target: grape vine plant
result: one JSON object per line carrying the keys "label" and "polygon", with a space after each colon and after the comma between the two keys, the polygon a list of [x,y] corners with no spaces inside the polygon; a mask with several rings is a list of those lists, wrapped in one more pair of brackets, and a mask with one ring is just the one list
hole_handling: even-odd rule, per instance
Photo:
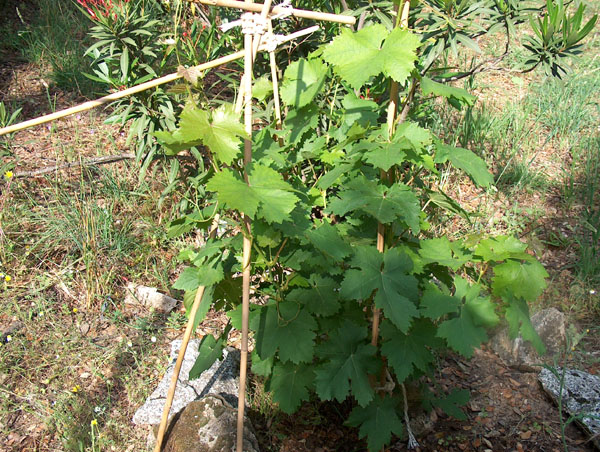
{"label": "grape vine plant", "polygon": [[[522,242],[511,236],[486,237],[476,233],[455,241],[433,233],[438,211],[464,212],[457,202],[439,188],[440,172],[451,165],[484,191],[495,181],[482,159],[470,151],[444,142],[419,123],[420,104],[433,98],[445,99],[457,108],[474,104],[475,96],[445,81],[454,76],[439,62],[459,44],[473,47],[476,42],[459,28],[445,30],[431,11],[457,15],[458,21],[482,13],[511,29],[515,2],[446,1],[412,2],[408,27],[402,26],[391,2],[366,18],[358,32],[345,28],[332,40],[286,66],[280,90],[286,113],[281,126],[263,119],[248,138],[233,104],[221,103],[215,108],[190,99],[173,130],[153,133],[170,156],[191,149],[205,170],[193,178],[202,202],[170,226],[171,237],[199,228],[207,230],[218,214],[218,233],[201,247],[182,250],[179,257],[188,264],[173,286],[185,292],[185,305],[190,307],[199,286],[207,286],[196,320],[197,325],[211,308],[227,312],[232,327],[240,328],[242,236],[252,239],[253,302],[249,324],[253,333],[252,372],[265,377],[266,385],[283,412],[291,413],[312,396],[327,401],[355,400],[346,424],[357,427],[373,452],[404,433],[402,384],[433,374],[437,355],[451,350],[469,358],[488,337],[488,330],[505,318],[512,338],[520,334],[542,353],[544,348],[530,322],[528,304],[543,292],[547,273]],[[423,401],[429,408],[438,406],[457,418],[463,416],[460,406],[468,401],[466,392],[423,387]],[[205,335],[191,376],[198,375],[220,357],[231,327],[217,337]],[[258,111],[267,112],[273,107],[268,79],[256,78],[253,89]],[[253,140],[253,161],[244,168],[241,145],[244,137]],[[390,101],[399,103],[400,114],[390,120],[387,112]],[[381,313],[381,325],[373,325],[374,313]],[[253,220],[250,229],[242,219],[244,214]],[[418,24],[436,32],[419,33]],[[371,12],[370,5],[355,13]],[[581,16],[574,28],[581,32]]]}

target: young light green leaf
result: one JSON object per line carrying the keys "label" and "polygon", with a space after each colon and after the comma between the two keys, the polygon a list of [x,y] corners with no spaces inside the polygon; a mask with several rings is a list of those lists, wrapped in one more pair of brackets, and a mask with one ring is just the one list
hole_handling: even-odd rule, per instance
{"label": "young light green leaf", "polygon": [[273,85],[271,81],[267,75],[264,75],[254,81],[252,88],[252,93],[253,97],[260,101],[265,100],[273,91]]}
{"label": "young light green leaf", "polygon": [[280,409],[286,413],[291,414],[300,406],[301,402],[309,399],[309,393],[308,389],[312,387],[315,376],[314,372],[310,366],[304,365],[295,365],[291,363],[285,363],[283,364],[277,363],[274,368],[270,384],[270,388],[273,392],[273,401],[279,404]]}
{"label": "young light green leaf", "polygon": [[380,451],[387,444],[391,441],[392,434],[402,437],[403,431],[403,426],[402,422],[398,416],[397,401],[389,396],[381,397],[377,395],[368,406],[364,407],[359,406],[354,408],[347,421],[347,424],[354,427],[360,427],[359,432],[359,438],[367,438],[368,447],[370,451]]}
{"label": "young light green leaf", "polygon": [[298,199],[291,191],[292,187],[284,181],[280,173],[268,167],[260,165],[253,165],[249,171],[249,186],[243,181],[235,176],[230,170],[226,169],[214,175],[207,184],[208,190],[217,192],[217,199],[228,207],[244,213],[253,218],[258,215],[270,223],[280,223],[286,219],[297,203]]}
{"label": "young light green leaf", "polygon": [[377,112],[378,106],[376,102],[369,100],[357,98],[354,93],[348,93],[342,100],[342,105],[344,108],[344,116],[343,120],[346,125],[350,126],[356,123],[366,127],[368,125],[375,125],[377,122],[378,116]]}
{"label": "young light green leaf", "polygon": [[484,261],[503,261],[510,258],[519,259],[528,259],[532,257],[525,252],[527,245],[516,238],[512,236],[500,236],[496,237],[492,237],[481,240],[475,250],[475,254],[481,257]]}
{"label": "young light green leaf", "polygon": [[280,173],[268,167],[260,165],[253,165],[250,171],[249,178],[250,188],[260,200],[260,207],[258,215],[270,223],[280,223],[288,218],[288,216],[295,206],[299,199],[291,191],[294,189],[285,181]]}
{"label": "young light green leaf", "polygon": [[549,275],[541,264],[537,261],[525,262],[521,262],[510,260],[494,267],[494,276],[492,280],[492,290],[496,295],[501,296],[508,293],[517,298],[521,297],[528,301],[534,301],[539,297],[547,285],[545,280]]}
{"label": "young light green leaf", "polygon": [[359,89],[373,76],[377,75],[383,70],[384,62],[387,58],[381,51],[381,46],[388,33],[383,25],[378,24],[364,28],[358,32],[354,32],[347,28],[343,29],[340,35],[333,39],[333,41],[324,47],[323,56],[326,62],[332,65],[336,73],[343,79],[347,81],[352,88]]}
{"label": "young light green leaf", "polygon": [[314,98],[323,88],[328,69],[326,65],[319,59],[305,59],[303,58],[292,63],[286,68],[283,81],[281,87],[281,100],[288,105],[300,108],[310,103]]}
{"label": "young light green leaf", "polygon": [[251,370],[253,374],[258,375],[265,377],[269,377],[272,373],[274,362],[274,356],[265,359],[261,359],[257,352],[255,348],[251,354]]}
{"label": "young light green leaf", "polygon": [[399,28],[395,28],[385,40],[381,53],[386,56],[383,61],[383,71],[385,75],[390,77],[398,83],[403,84],[410,75],[415,66],[415,62],[417,58],[416,50],[420,45],[421,40],[418,36],[405,29]]}
{"label": "young light green leaf", "polygon": [[235,112],[234,106],[230,104],[223,104],[211,113],[206,111],[194,108],[185,109],[182,113],[178,133],[175,137],[181,140],[194,142],[200,140],[215,154],[218,160],[226,164],[230,164],[240,153],[240,146],[243,138],[247,135],[243,125],[240,121],[239,114]]}
{"label": "young light green leaf", "polygon": [[246,214],[253,219],[256,214],[260,201],[258,195],[241,179],[235,176],[228,168],[214,174],[206,186],[209,191],[217,192],[217,199],[231,209],[239,211]]}

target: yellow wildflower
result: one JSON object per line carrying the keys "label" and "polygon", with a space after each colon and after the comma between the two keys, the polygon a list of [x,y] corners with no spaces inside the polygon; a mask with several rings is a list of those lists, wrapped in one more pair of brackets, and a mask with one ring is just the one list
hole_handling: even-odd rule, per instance
{"label": "yellow wildflower", "polygon": [[10,282],[12,280],[11,276],[7,275],[5,275],[4,278],[6,282]]}
{"label": "yellow wildflower", "polygon": [[77,386],[72,387],[71,391],[74,393],[78,393],[79,392],[81,388],[80,385],[75,385]]}
{"label": "yellow wildflower", "polygon": [[77,313],[78,311],[78,307],[77,309],[76,307],[72,309],[73,314],[74,313]]}
{"label": "yellow wildflower", "polygon": [[4,173],[4,177],[7,179],[11,179],[13,176],[13,172],[11,171],[7,171]]}
{"label": "yellow wildflower", "polygon": [[98,423],[96,419],[93,419],[91,422],[91,426],[97,426]]}

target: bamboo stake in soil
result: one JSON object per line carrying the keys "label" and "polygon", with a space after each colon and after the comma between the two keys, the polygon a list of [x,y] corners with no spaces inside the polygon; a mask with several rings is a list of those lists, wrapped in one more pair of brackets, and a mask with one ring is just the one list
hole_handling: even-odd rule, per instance
{"label": "bamboo stake in soil", "polygon": [[160,452],[166,429],[170,411],[176,388],[179,375],[186,351],[193,329],[193,325],[195,317],[201,303],[202,298],[206,288],[202,286],[198,288],[190,314],[176,363],[164,407],[155,445],[154,452]]}
{"label": "bamboo stake in soil", "polygon": [[[236,452],[243,452],[244,415],[245,411],[245,395],[247,371],[248,347],[248,335],[250,284],[251,238],[251,219],[244,214],[243,219],[244,225],[242,271],[242,335],[238,399]],[[253,35],[247,32],[244,36],[244,75],[242,79],[245,83],[244,95],[245,99],[244,114],[245,129],[248,136],[244,142],[244,177],[249,185],[247,168],[252,158],[252,91],[253,45]],[[247,5],[253,0],[246,0]]]}
{"label": "bamboo stake in soil", "polygon": [[[109,95],[90,101],[50,114],[22,122],[8,127],[0,128],[0,136],[49,122],[74,114],[89,110],[94,108],[151,88],[174,81],[180,78],[184,77],[184,73],[189,73],[198,74],[204,71],[236,60],[245,56],[243,50],[193,67],[177,73],[173,73]],[[282,38],[280,42],[284,43],[312,33],[318,30],[319,26],[313,26],[288,35]],[[265,46],[261,46],[259,50],[264,50]]]}
{"label": "bamboo stake in soil", "polygon": [[[345,24],[348,25],[354,25],[356,21],[355,17],[350,16],[297,9],[293,8],[289,8],[289,12],[296,17],[321,21],[325,21]],[[238,0],[191,0],[192,2],[205,4],[207,5],[241,9],[247,11],[261,13],[263,5],[250,2],[242,2]],[[269,11],[273,14],[276,14],[288,12],[288,8],[279,6],[275,6]]]}

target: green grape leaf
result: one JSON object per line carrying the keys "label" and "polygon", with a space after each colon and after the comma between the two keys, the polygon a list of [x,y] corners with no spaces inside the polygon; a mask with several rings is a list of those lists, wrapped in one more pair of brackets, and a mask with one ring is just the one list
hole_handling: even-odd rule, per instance
{"label": "green grape leaf", "polygon": [[[192,331],[195,331],[199,323],[203,321],[211,306],[213,299],[213,292],[212,287],[208,287],[204,292],[194,319],[192,327]],[[189,318],[193,304],[194,303],[197,290],[191,290],[184,293],[184,298],[183,303],[186,310],[186,314]]]}
{"label": "green grape leaf", "polygon": [[226,169],[214,175],[207,184],[207,189],[217,193],[217,199],[228,207],[246,214],[253,219],[257,215],[272,223],[280,223],[286,219],[297,203],[298,199],[291,191],[292,187],[284,181],[280,173],[270,168],[258,164],[252,166],[249,171],[249,186],[243,181],[235,176],[230,170]]}
{"label": "green grape leaf", "polygon": [[464,306],[464,309],[468,310],[474,322],[478,326],[482,326],[486,328],[491,328],[495,326],[499,323],[499,318],[495,311],[495,306],[491,301],[490,296],[486,297],[474,296],[474,297],[467,299]]}
{"label": "green grape leaf", "polygon": [[432,142],[432,135],[430,131],[419,126],[415,122],[407,121],[398,125],[394,134],[393,141],[401,141],[403,137],[410,142],[415,149],[420,150],[425,149],[423,148]]}
{"label": "green grape leaf", "polygon": [[442,293],[434,284],[429,284],[424,291],[420,301],[420,312],[422,315],[434,320],[439,318],[446,314],[458,312],[461,302],[459,298]]}
{"label": "green grape leaf", "polygon": [[376,102],[364,99],[359,99],[352,93],[348,93],[342,100],[342,105],[344,108],[344,122],[348,127],[356,123],[365,126],[369,124],[373,125],[377,123],[378,115],[377,111],[379,107]]}
{"label": "green grape leaf", "polygon": [[515,339],[520,332],[522,338],[532,343],[538,353],[542,355],[546,352],[545,346],[544,345],[531,323],[528,305],[524,300],[509,296],[502,297],[508,305],[506,310],[505,317],[509,325],[509,335],[511,339]]}
{"label": "green grape leaf", "polygon": [[289,135],[289,143],[294,145],[300,142],[305,133],[309,131],[314,131],[318,124],[319,117],[317,105],[310,104],[300,109],[291,109],[288,113],[284,121],[283,128]]}
{"label": "green grape leaf", "polygon": [[515,237],[511,236],[500,236],[496,237],[492,237],[481,240],[475,250],[475,254],[481,257],[484,261],[503,261],[510,258],[519,259],[529,259],[532,257],[525,252],[527,245]]}
{"label": "green grape leaf", "polygon": [[421,84],[422,91],[426,95],[432,94],[448,98],[452,98],[464,103],[472,107],[477,97],[469,93],[464,89],[453,87],[449,85],[436,82],[426,77],[422,77]]}
{"label": "green grape leaf", "polygon": [[510,260],[494,267],[494,276],[492,279],[492,289],[494,293],[499,296],[509,293],[517,298],[521,297],[528,301],[534,301],[539,297],[547,285],[545,280],[549,275],[541,264],[536,261],[522,263],[514,260]]}
{"label": "green grape leaf", "polygon": [[256,215],[260,201],[258,195],[252,190],[248,186],[245,182],[234,175],[232,171],[228,169],[223,170],[214,174],[208,182],[206,186],[207,190],[212,191],[217,193],[217,198],[219,202],[225,204],[228,208],[242,212],[252,218]]}
{"label": "green grape leaf", "polygon": [[367,332],[366,328],[360,327],[346,320],[338,330],[330,337],[329,341],[322,344],[317,351],[319,357],[328,360],[316,369],[316,391],[320,398],[326,400],[336,399],[341,402],[346,398],[350,389],[358,402],[362,406],[366,405],[373,399],[374,391],[370,384],[368,376],[378,371],[380,363],[376,357],[376,347],[365,343]]}
{"label": "green grape leaf", "polygon": [[178,132],[173,136],[184,141],[192,141],[201,140],[216,156],[218,160],[226,164],[229,164],[240,155],[240,146],[243,138],[247,137],[244,126],[240,121],[239,114],[235,112],[234,106],[230,104],[223,104],[211,113],[206,111],[194,108],[186,109],[182,112]]}
{"label": "green grape leaf", "polygon": [[359,432],[359,438],[367,438],[368,449],[371,451],[380,451],[387,444],[391,441],[392,435],[402,436],[403,432],[403,424],[398,416],[397,401],[389,396],[381,397],[377,395],[368,406],[364,407],[359,406],[354,408],[346,422],[349,426],[360,427]]}
{"label": "green grape leaf", "polygon": [[377,307],[382,308],[386,317],[392,321],[397,328],[406,333],[410,325],[412,318],[418,316],[418,311],[413,301],[418,298],[416,278],[408,274],[412,268],[412,261],[408,256],[397,249],[390,249],[383,254],[373,247],[357,247],[355,256],[351,262],[352,269],[347,271],[341,286],[340,293],[343,298],[361,300],[367,299],[376,290],[374,301]]}
{"label": "green grape leaf", "polygon": [[258,354],[255,348],[251,354],[251,370],[253,374],[259,375],[265,377],[269,377],[272,373],[274,362],[274,356],[265,359],[261,359]]}
{"label": "green grape leaf", "polygon": [[275,355],[278,350],[281,362],[290,361],[294,363],[307,362],[311,360],[313,356],[314,341],[317,324],[313,317],[305,310],[300,308],[297,304],[289,302],[282,302],[278,304],[272,303],[261,307],[259,313],[250,319],[250,326],[255,332],[256,348],[261,360]]}
{"label": "green grape leaf", "polygon": [[447,396],[431,400],[432,405],[440,408],[447,414],[459,420],[465,420],[468,418],[460,407],[466,405],[470,398],[470,392],[465,389],[460,389],[454,388]]}
{"label": "green grape leaf", "polygon": [[197,289],[200,286],[210,286],[216,284],[224,278],[223,269],[219,266],[215,267],[205,266],[200,267],[187,267],[180,275],[173,285],[174,289],[184,290],[188,291]]}
{"label": "green grape leaf", "polygon": [[264,75],[254,81],[252,88],[252,96],[260,101],[264,101],[273,91],[273,85],[271,81],[267,75]]}
{"label": "green grape leaf", "polygon": [[268,167],[260,165],[253,165],[250,171],[249,180],[251,190],[255,193],[261,202],[258,215],[271,223],[280,223],[286,220],[298,201],[298,197],[290,191],[294,189],[285,181],[280,173]]}
{"label": "green grape leaf", "polygon": [[398,383],[402,383],[416,369],[426,372],[435,359],[431,349],[437,347],[441,341],[436,336],[437,328],[432,322],[426,319],[419,319],[414,321],[408,334],[402,333],[389,322],[386,319],[381,326],[381,334],[385,340],[382,346],[382,354],[387,357],[389,363],[393,369],[397,379]]}
{"label": "green grape leaf", "polygon": [[199,354],[189,373],[189,380],[193,380],[199,378],[203,372],[211,367],[214,362],[222,357],[222,352],[226,342],[222,336],[217,341],[212,334],[208,334],[202,338],[198,348]]}
{"label": "green grape leaf", "polygon": [[325,254],[331,257],[336,261],[340,261],[350,255],[352,251],[351,247],[342,239],[336,227],[328,223],[324,223],[317,228],[306,233],[307,238],[311,241],[316,248]]}
{"label": "green grape leaf", "polygon": [[387,171],[393,166],[402,163],[406,155],[406,143],[387,142],[383,143],[372,143],[372,145],[368,151],[364,153],[363,160],[377,168]]}
{"label": "green grape leaf", "polygon": [[469,256],[454,254],[452,244],[446,236],[437,238],[424,240],[420,241],[420,248],[419,253],[425,263],[439,263],[440,265],[448,267],[456,271],[469,261]]}
{"label": "green grape leaf", "polygon": [[319,316],[329,316],[338,312],[340,308],[339,299],[339,293],[337,292],[338,284],[331,278],[313,274],[309,279],[310,289],[306,289],[302,288],[293,290],[287,295],[286,300],[304,304],[310,312]]}
{"label": "green grape leaf", "polygon": [[300,108],[310,103],[314,98],[323,88],[328,69],[326,65],[319,59],[306,59],[302,58],[292,63],[286,68],[280,92],[282,101],[288,105]]}
{"label": "green grape leaf", "polygon": [[343,79],[347,81],[352,88],[359,89],[368,81],[370,77],[378,75],[383,70],[384,62],[388,59],[381,51],[381,44],[389,33],[383,25],[378,24],[364,28],[358,32],[354,32],[347,28],[343,29],[340,35],[324,47],[323,54],[325,61],[332,65],[336,73]]}
{"label": "green grape leaf", "polygon": [[343,216],[352,211],[359,210],[374,217],[380,222],[386,224],[401,219],[417,234],[420,230],[420,207],[418,199],[410,187],[397,182],[390,187],[362,176],[358,176],[346,184],[345,189],[339,194],[339,198],[335,198],[331,200],[328,210],[337,215]]}
{"label": "green grape leaf", "polygon": [[469,150],[448,145],[438,142],[437,145],[437,150],[435,158],[435,163],[443,163],[449,160],[453,166],[466,172],[478,186],[485,187],[489,187],[494,181],[492,174],[488,170],[486,163],[479,157]]}
{"label": "green grape leaf", "polygon": [[280,409],[284,412],[290,414],[294,412],[300,405],[302,401],[308,400],[309,396],[309,389],[313,384],[315,376],[314,372],[309,366],[303,365],[298,366],[291,363],[287,363],[281,364],[279,363],[274,366],[273,373],[270,384],[270,388],[273,393],[273,401],[279,404]]}
{"label": "green grape leaf", "polygon": [[415,66],[415,62],[417,59],[416,49],[420,46],[421,39],[416,35],[405,29],[395,28],[385,40],[381,53],[386,56],[383,60],[383,71],[385,75],[390,77],[398,83],[403,84],[410,75]]}
{"label": "green grape leaf", "polygon": [[465,357],[470,358],[473,354],[474,348],[477,347],[488,339],[487,333],[483,327],[478,326],[468,310],[463,308],[459,316],[445,321],[440,324],[438,328],[438,337],[444,338],[450,347]]}

